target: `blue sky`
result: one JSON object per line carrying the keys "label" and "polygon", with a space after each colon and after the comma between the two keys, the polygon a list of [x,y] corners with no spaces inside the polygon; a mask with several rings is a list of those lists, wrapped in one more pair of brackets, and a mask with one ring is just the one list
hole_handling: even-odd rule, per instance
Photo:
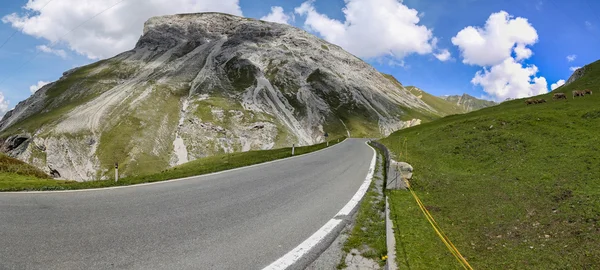
{"label": "blue sky", "polygon": [[[484,0],[440,0],[436,1],[414,0],[316,0],[307,2],[299,0],[198,0],[194,1],[184,0],[89,0],[85,1],[65,0],[3,0],[0,10],[0,46],[16,29],[16,33],[0,50],[0,115],[31,94],[31,86],[57,80],[65,70],[108,57],[131,48],[141,33],[143,22],[150,16],[163,14],[208,11],[220,11],[258,19],[268,15],[274,6],[279,7],[287,23],[306,30],[342,47],[359,56],[382,72],[392,74],[405,85],[415,85],[435,95],[459,94],[467,93],[477,97],[500,100],[510,97],[521,97],[550,90],[552,84],[568,78],[572,72],[571,67],[579,67],[600,59],[600,5],[600,1],[586,0],[512,0],[506,1]],[[116,5],[68,34],[69,30],[114,4]],[[442,61],[435,57],[446,50],[451,55]],[[486,29],[486,23],[492,14],[496,14],[494,23]],[[470,26],[474,27],[459,37],[459,32]],[[513,48],[521,46],[522,56]],[[474,39],[484,44],[473,44]]]}

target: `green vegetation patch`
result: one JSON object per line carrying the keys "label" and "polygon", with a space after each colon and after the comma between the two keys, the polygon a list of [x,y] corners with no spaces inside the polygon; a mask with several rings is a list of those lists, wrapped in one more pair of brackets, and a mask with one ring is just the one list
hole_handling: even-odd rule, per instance
{"label": "green vegetation patch", "polygon": [[5,173],[11,173],[20,175],[25,176],[30,176],[45,179],[51,179],[47,174],[33,166],[14,158],[5,155],[0,153],[0,172]]}
{"label": "green vegetation patch", "polygon": [[32,166],[17,159],[12,158],[0,153],[0,190],[4,191],[21,190],[30,188],[35,189],[52,189],[57,183],[62,184],[69,183],[66,181],[60,181],[54,180],[44,172]]}
{"label": "green vegetation patch", "polygon": [[[398,156],[407,161],[415,168],[412,186],[443,230],[475,269],[508,269],[513,268],[536,269],[595,269],[600,267],[600,191],[600,135],[600,122],[596,117],[600,96],[595,95],[554,102],[548,94],[535,98],[545,98],[549,103],[526,106],[523,99],[511,101],[464,115],[454,115],[397,132],[381,141]],[[459,267],[450,253],[434,235],[433,229],[426,222],[409,193],[398,191],[390,195],[395,223],[399,232],[396,236],[398,247],[398,263],[415,268],[454,268]],[[405,139],[408,147],[404,148]]]}
{"label": "green vegetation patch", "polygon": [[[181,97],[187,95],[187,90],[174,88],[167,85],[155,85],[151,94],[132,111],[116,111],[112,117],[114,120],[109,127],[102,133],[96,153],[100,161],[102,168],[106,171],[112,171],[115,162],[119,163],[121,173],[125,175],[154,173],[168,167],[173,147],[172,143],[179,118]],[[111,172],[101,176],[112,177]]]}
{"label": "green vegetation patch", "polygon": [[241,59],[236,56],[229,60],[225,65],[225,69],[227,73],[227,76],[232,85],[235,90],[239,91],[243,91],[257,83],[256,76],[259,71],[259,69],[252,64],[253,63],[246,59]]}

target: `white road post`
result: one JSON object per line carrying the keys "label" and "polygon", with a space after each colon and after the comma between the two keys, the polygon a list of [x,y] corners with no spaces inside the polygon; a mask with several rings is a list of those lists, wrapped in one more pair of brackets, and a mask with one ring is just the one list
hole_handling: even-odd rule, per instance
{"label": "white road post", "polygon": [[328,147],[329,146],[329,142],[328,140],[326,146]]}
{"label": "white road post", "polygon": [[294,155],[295,149],[295,144],[293,144],[292,149],[292,157]]}
{"label": "white road post", "polygon": [[115,163],[115,182],[118,182],[119,177],[118,170],[118,163]]}

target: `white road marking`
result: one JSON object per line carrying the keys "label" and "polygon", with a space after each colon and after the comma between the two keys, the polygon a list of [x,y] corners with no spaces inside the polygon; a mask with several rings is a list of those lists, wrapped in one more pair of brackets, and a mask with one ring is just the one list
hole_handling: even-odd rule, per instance
{"label": "white road marking", "polygon": [[285,269],[290,266],[297,261],[314,247],[318,244],[342,222],[342,220],[335,219],[331,219],[315,233],[291,251],[268,266],[262,270],[281,270]]}
{"label": "white road marking", "polygon": [[9,192],[0,192],[0,196],[4,194],[22,194],[26,195],[33,194],[45,194],[62,193],[81,192],[104,191],[125,188],[132,188],[152,185],[163,184],[180,181],[202,178],[245,169],[256,167],[287,160],[297,158],[313,155],[325,150],[330,149],[339,145],[346,142],[346,138],[345,140],[330,147],[328,147],[312,152],[300,155],[297,155],[285,158],[256,164],[222,171],[206,174],[162,181],[158,181],[154,182],[131,185],[109,187],[88,189],[72,190],[41,191],[31,191]]}
{"label": "white road marking", "polygon": [[[366,193],[372,181],[374,173],[377,157],[377,153],[374,148],[371,147],[374,154],[365,180],[359,189],[348,203],[331,219],[322,227],[302,243],[286,254],[281,257],[262,270],[282,270],[286,269],[295,263],[326,238],[329,234],[333,232],[334,228],[343,221],[334,217],[344,215],[349,215],[362,199]],[[365,144],[369,145],[366,141]]]}

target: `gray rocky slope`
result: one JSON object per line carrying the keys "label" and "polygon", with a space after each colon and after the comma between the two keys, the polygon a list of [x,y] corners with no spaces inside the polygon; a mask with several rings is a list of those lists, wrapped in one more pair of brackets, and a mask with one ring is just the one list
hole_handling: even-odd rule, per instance
{"label": "gray rocky slope", "polygon": [[121,171],[128,175],[153,172],[203,157],[223,153],[318,143],[324,140],[323,134],[379,137],[420,122],[418,115],[436,115],[435,110],[366,63],[341,49],[302,30],[289,26],[216,13],[205,13],[155,17],[146,22],[142,36],[134,49],[112,58],[66,72],[61,79],[42,88],[6,115],[0,123],[1,150],[63,178],[82,181],[108,178],[115,162],[121,163]]}

